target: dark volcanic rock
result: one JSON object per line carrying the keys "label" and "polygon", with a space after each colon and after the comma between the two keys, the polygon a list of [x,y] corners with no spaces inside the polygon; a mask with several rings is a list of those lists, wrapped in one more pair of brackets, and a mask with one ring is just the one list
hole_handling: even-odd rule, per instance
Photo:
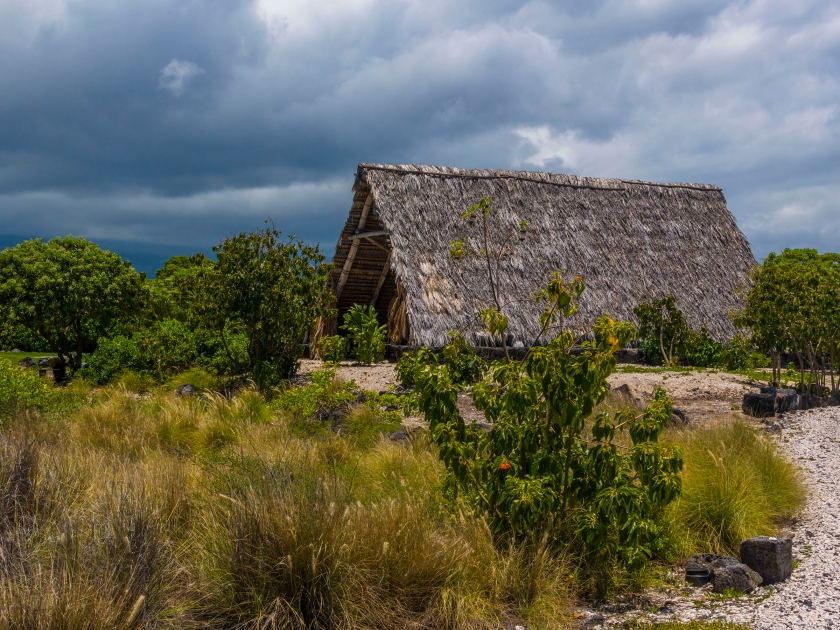
{"label": "dark volcanic rock", "polygon": [[672,414],[669,423],[670,426],[674,426],[687,425],[689,421],[687,414],[683,410],[674,408],[672,410]]}
{"label": "dark volcanic rock", "polygon": [[176,389],[176,395],[184,397],[189,397],[194,396],[197,392],[196,387],[191,384],[183,384]]}
{"label": "dark volcanic rock", "polygon": [[742,406],[743,413],[750,416],[759,418],[768,417],[773,417],[775,413],[776,398],[775,394],[749,393],[744,395]]}
{"label": "dark volcanic rock", "polygon": [[27,368],[31,367],[35,365],[35,361],[30,357],[24,357],[26,358],[20,360],[17,365],[22,368]]}
{"label": "dark volcanic rock", "polygon": [[712,582],[714,592],[721,593],[728,589],[732,589],[742,593],[749,593],[762,583],[762,579],[760,575],[744,564],[736,563],[738,564],[715,568],[712,572]]}
{"label": "dark volcanic rock", "polygon": [[743,563],[759,574],[762,578],[765,585],[783,581],[790,577],[793,568],[792,549],[792,540],[788,538],[782,538],[759,536],[745,540],[741,543],[739,551]]}

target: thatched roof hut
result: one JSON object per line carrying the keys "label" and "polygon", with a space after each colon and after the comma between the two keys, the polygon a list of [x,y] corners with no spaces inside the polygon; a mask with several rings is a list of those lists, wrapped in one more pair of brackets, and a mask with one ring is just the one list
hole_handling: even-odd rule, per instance
{"label": "thatched roof hut", "polygon": [[[505,303],[525,299],[544,285],[554,270],[564,270],[567,279],[580,274],[588,284],[577,313],[568,323],[579,330],[605,313],[633,321],[632,307],[640,302],[673,293],[692,327],[707,326],[713,336],[722,341],[735,333],[728,314],[737,304],[736,288],[744,284],[747,270],[756,264],[747,240],[737,226],[719,187],[697,184],[663,184],[518,171],[470,170],[432,166],[360,164],[356,175],[353,206],[336,248],[331,281],[341,315],[355,303],[374,304],[382,322],[388,322],[391,343],[443,346],[450,330],[463,329],[475,345],[497,345],[499,340],[490,340],[479,323],[467,324],[491,304],[486,267],[478,257],[468,257],[459,263],[449,258],[450,242],[465,235],[477,243],[480,221],[468,226],[460,214],[487,195],[493,202],[491,223],[498,234],[509,234],[525,218],[531,227],[524,240],[514,239],[513,255],[503,258],[501,289]],[[540,307],[528,301],[510,304],[510,345],[529,345],[536,334]]]}

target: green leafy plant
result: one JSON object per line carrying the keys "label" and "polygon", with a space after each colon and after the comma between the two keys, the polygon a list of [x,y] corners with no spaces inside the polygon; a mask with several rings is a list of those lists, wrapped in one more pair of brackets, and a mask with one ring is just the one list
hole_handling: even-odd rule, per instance
{"label": "green leafy plant", "polygon": [[664,298],[641,303],[633,309],[634,313],[639,320],[639,337],[642,341],[643,350],[647,356],[656,362],[661,362],[667,366],[675,365],[679,358],[678,354],[681,344],[689,333],[689,329],[681,311],[676,305],[675,297],[670,294]]}
{"label": "green leafy plant", "polygon": [[192,333],[184,324],[176,320],[167,319],[157,322],[149,328],[136,332],[129,337],[121,336],[100,339],[97,349],[89,358],[87,366],[79,373],[84,377],[101,384],[109,381],[124,371],[133,371],[151,378],[158,382],[163,382],[178,372],[192,366],[197,357],[196,342]]}
{"label": "green leafy plant", "polygon": [[450,333],[450,339],[448,343],[443,349],[442,353],[443,363],[449,371],[449,376],[453,383],[465,385],[473,384],[482,378],[488,365],[475,351],[462,335],[458,333]]}
{"label": "green leafy plant", "polygon": [[721,343],[711,338],[708,329],[704,326],[698,331],[688,330],[683,336],[680,346],[680,353],[687,364],[696,367],[716,367],[724,365],[724,348]]}
{"label": "green leafy plant", "polygon": [[318,356],[326,363],[337,363],[345,359],[349,350],[349,343],[346,337],[336,335],[320,337],[316,345],[316,351]]}
{"label": "green leafy plant", "polygon": [[419,349],[404,352],[400,357],[395,367],[397,377],[402,385],[408,387],[415,385],[417,372],[425,366],[431,364],[438,364],[438,357],[427,348],[419,348]]}
{"label": "green leafy plant", "polygon": [[55,398],[54,390],[48,381],[40,377],[35,371],[23,370],[4,359],[0,359],[0,414],[6,414],[20,408],[46,408]]}
{"label": "green leafy plant", "polygon": [[384,356],[387,326],[378,324],[377,313],[373,306],[368,305],[354,304],[345,315],[342,328],[347,331],[353,345],[352,350],[358,362],[365,364],[371,364],[382,360]]}
{"label": "green leafy plant", "polygon": [[[498,248],[489,228],[490,200],[485,198],[462,215],[468,221],[482,217],[484,248],[473,249],[466,238],[451,242],[451,256],[456,262],[475,254],[486,261],[488,281],[495,304],[479,313],[488,333],[502,339],[506,360],[494,362],[488,376],[473,387],[474,402],[494,425],[488,433],[463,421],[457,403],[460,386],[454,382],[448,368],[435,362],[416,363],[412,375],[417,384],[419,407],[429,422],[431,436],[448,471],[447,487],[482,512],[498,535],[531,538],[557,522],[571,527],[584,549],[584,559],[597,573],[596,588],[603,595],[609,582],[607,566],[617,560],[634,567],[649,557],[657,543],[656,517],[680,494],[681,453],[678,448],[662,445],[657,439],[671,417],[671,402],[662,389],[655,390],[651,404],[639,416],[634,409],[596,413],[589,440],[584,433],[587,423],[610,389],[606,378],[616,369],[615,353],[637,336],[634,325],[602,316],[590,331],[592,342],[563,327],[564,320],[577,311],[577,302],[586,287],[580,275],[568,284],[557,271],[545,287],[535,293],[533,299],[544,306],[536,339],[523,362],[512,361],[505,341],[509,320],[499,296],[501,258],[511,252],[509,235]],[[617,446],[616,431],[628,430],[632,445],[627,449]],[[537,341],[560,329],[544,346],[536,346]],[[522,224],[518,233],[524,238],[528,224]]]}

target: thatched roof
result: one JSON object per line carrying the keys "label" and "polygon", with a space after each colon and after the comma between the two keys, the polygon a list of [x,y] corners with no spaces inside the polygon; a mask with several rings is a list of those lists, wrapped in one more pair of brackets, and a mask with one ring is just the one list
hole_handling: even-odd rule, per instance
{"label": "thatched roof", "polygon": [[[449,242],[466,234],[477,243],[480,221],[469,227],[460,214],[485,196],[493,200],[492,224],[498,233],[507,235],[524,218],[531,225],[525,241],[514,240],[514,254],[503,259],[502,289],[504,301],[523,299],[545,284],[553,270],[563,270],[568,279],[580,274],[588,285],[570,327],[581,329],[606,312],[617,318],[633,320],[632,307],[642,301],[660,298],[672,291],[691,326],[706,325],[714,337],[723,341],[735,332],[727,314],[737,305],[736,288],[744,284],[747,270],[756,264],[747,240],[739,230],[719,187],[697,184],[663,184],[518,171],[470,170],[432,166],[359,164],[354,188],[354,203],[336,249],[332,281],[334,289],[340,288],[339,309],[341,313],[354,303],[375,303],[383,322],[402,300],[409,331],[403,342],[421,345],[444,345],[448,331],[461,328],[491,302],[485,264],[477,257],[468,257],[459,263],[449,257]],[[537,332],[539,307],[527,301],[510,305],[510,342],[529,345]],[[490,345],[478,323],[467,330],[473,344]],[[358,251],[347,266],[354,242]],[[354,241],[358,232],[372,235]],[[363,215],[367,217],[362,229],[358,228]],[[344,266],[350,271],[340,280]]]}

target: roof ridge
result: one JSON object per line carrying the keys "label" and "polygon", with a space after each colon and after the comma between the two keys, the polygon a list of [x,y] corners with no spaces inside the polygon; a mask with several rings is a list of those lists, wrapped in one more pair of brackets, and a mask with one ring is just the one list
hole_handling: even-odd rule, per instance
{"label": "roof ridge", "polygon": [[[409,165],[399,166],[370,163],[359,163],[357,177],[362,170],[376,170],[406,174],[413,174],[440,177],[455,177],[469,179],[512,179],[579,189],[587,189],[611,191],[622,191],[627,189],[626,185],[653,186],[667,188],[671,188],[722,192],[721,188],[708,184],[666,183],[648,182],[637,180],[586,177],[574,175],[558,174],[535,171],[514,171],[498,169],[461,169],[454,167],[430,166],[425,167],[436,170],[424,170],[422,165]],[[626,186],[614,186],[594,185],[593,181],[618,182]],[[540,178],[539,176],[551,178],[556,177],[568,178],[570,181],[563,182]],[[494,172],[496,174],[486,174],[487,171]],[[572,180],[580,180],[579,183]]]}

